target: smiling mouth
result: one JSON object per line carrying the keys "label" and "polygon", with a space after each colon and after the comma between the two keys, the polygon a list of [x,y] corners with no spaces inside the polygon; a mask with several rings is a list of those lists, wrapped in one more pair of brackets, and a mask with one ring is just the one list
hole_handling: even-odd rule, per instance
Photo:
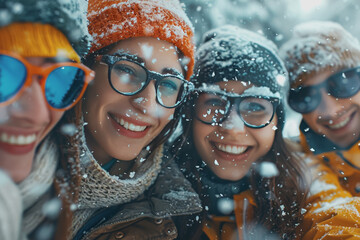
{"label": "smiling mouth", "polygon": [[36,134],[26,135],[28,136],[22,135],[11,135],[6,133],[2,133],[0,137],[0,142],[15,145],[20,145],[18,146],[24,145],[28,145],[34,143],[36,140]]}
{"label": "smiling mouth", "polygon": [[348,117],[342,121],[336,124],[334,124],[328,125],[329,128],[335,130],[336,130],[345,126],[349,123],[352,116],[352,115]]}
{"label": "smiling mouth", "polygon": [[132,123],[130,123],[126,121],[122,118],[117,118],[116,116],[112,115],[111,116],[119,125],[123,127],[127,130],[129,130],[135,132],[143,132],[148,127],[146,126],[142,126],[136,125]]}
{"label": "smiling mouth", "polygon": [[342,121],[338,123],[334,124],[327,125],[327,127],[331,129],[332,130],[337,130],[342,128],[346,126],[351,120],[355,113],[352,114]]}
{"label": "smiling mouth", "polygon": [[225,144],[217,144],[219,143],[215,144],[214,145],[218,150],[229,154],[238,155],[244,153],[248,148],[249,147],[244,147],[231,145]]}

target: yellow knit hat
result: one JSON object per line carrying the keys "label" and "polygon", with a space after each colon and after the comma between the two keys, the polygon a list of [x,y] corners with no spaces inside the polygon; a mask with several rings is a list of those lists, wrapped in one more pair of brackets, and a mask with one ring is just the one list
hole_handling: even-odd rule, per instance
{"label": "yellow knit hat", "polygon": [[181,6],[178,0],[116,0],[109,1],[101,0],[89,0],[88,9],[89,32],[92,36],[94,41],[90,53],[94,52],[121,40],[134,37],[154,37],[174,44],[188,59],[186,78],[189,79],[193,72],[194,58],[193,28],[191,23]]}
{"label": "yellow knit hat", "polygon": [[80,58],[73,48],[65,35],[56,28],[49,24],[33,23],[13,23],[0,29],[0,50],[5,50],[14,52],[24,57],[56,57],[58,56],[65,57],[80,63]]}

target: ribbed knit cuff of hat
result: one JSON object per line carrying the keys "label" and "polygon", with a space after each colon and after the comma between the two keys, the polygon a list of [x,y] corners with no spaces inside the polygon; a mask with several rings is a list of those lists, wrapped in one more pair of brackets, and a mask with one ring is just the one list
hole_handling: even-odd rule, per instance
{"label": "ribbed knit cuff of hat", "polygon": [[0,44],[0,50],[4,50],[16,53],[24,57],[46,57],[51,58],[56,57],[63,58],[67,58],[76,62],[80,63],[80,58],[71,45],[69,41],[63,33],[54,27],[48,24],[32,23],[13,23],[13,24],[0,28],[0,35],[1,39]]}
{"label": "ribbed knit cuff of hat", "polygon": [[152,37],[172,43],[183,53],[187,60],[186,78],[189,79],[193,71],[194,59],[193,26],[183,10],[178,0],[145,0],[141,1],[137,0],[120,0],[114,1],[92,0],[89,3],[88,17],[89,21],[89,31],[95,41],[89,53],[91,53],[124,39],[135,37]]}

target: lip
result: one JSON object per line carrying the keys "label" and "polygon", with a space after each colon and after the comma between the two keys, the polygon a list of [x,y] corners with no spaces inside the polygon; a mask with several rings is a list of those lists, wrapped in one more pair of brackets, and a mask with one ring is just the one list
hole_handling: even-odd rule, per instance
{"label": "lip", "polygon": [[[221,158],[220,160],[222,160],[229,161],[234,163],[244,161],[247,159],[248,159],[249,155],[253,149],[251,146],[247,146],[248,148],[246,151],[240,154],[232,154],[224,152],[218,149],[215,145],[220,143],[218,143],[216,142],[210,142],[212,148],[217,156]],[[236,145],[230,144],[221,143],[222,144],[227,145],[231,145],[235,146]],[[244,145],[241,146],[244,147]]]}
{"label": "lip", "polygon": [[357,112],[355,111],[349,114],[345,114],[348,116],[344,116],[339,119],[338,119],[331,125],[335,125],[340,123],[346,121],[346,119],[348,119],[346,124],[343,126],[339,128],[335,129],[329,127],[329,124],[323,124],[326,128],[329,131],[335,134],[339,134],[346,133],[350,127],[352,123],[354,120],[355,116]]}
{"label": "lip", "polygon": [[[38,141],[36,140],[29,144],[20,145],[16,144],[13,144],[5,142],[0,141],[0,149],[8,153],[15,155],[21,155],[26,154],[34,150]],[[9,135],[13,135],[17,136],[24,135],[22,136],[36,135],[36,138],[38,138],[38,130],[37,132],[32,130],[23,130],[15,129],[11,127],[9,127],[10,129],[7,128],[6,130],[0,129],[0,133],[5,133]]]}
{"label": "lip", "polygon": [[[113,127],[119,134],[130,138],[134,138],[138,139],[139,138],[143,138],[147,133],[150,129],[151,124],[150,126],[148,123],[140,121],[130,118],[126,116],[118,115],[110,113],[108,115],[110,120]],[[123,119],[127,122],[132,123],[135,125],[141,126],[145,126],[147,128],[143,131],[137,132],[136,131],[132,131],[123,127],[123,126],[118,123],[117,122],[114,118],[114,116],[119,119]]]}
{"label": "lip", "polygon": [[24,145],[18,145],[10,144],[2,142],[0,142],[0,149],[11,154],[15,155],[19,155],[26,154],[33,150],[35,148],[36,144],[36,142],[30,143],[32,144]]}

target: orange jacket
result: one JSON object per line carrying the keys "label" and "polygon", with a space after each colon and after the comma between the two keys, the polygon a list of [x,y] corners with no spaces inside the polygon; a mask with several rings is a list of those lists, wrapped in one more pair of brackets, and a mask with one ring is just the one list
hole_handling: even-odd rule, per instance
{"label": "orange jacket", "polygon": [[307,202],[307,207],[302,228],[304,235],[303,239],[307,240],[318,239],[342,239],[360,239],[360,197],[359,189],[360,179],[360,163],[360,149],[358,145],[360,141],[347,149],[341,149],[323,137],[313,132],[303,122],[299,129],[307,129],[300,134],[300,141],[304,152],[312,158],[307,158],[307,163],[311,170],[312,180],[309,196]]}
{"label": "orange jacket", "polygon": [[[248,220],[252,218],[254,213],[254,209],[256,206],[254,198],[249,189],[245,191],[240,193],[233,196],[235,217],[231,216],[209,216],[206,220],[203,226],[203,231],[210,240],[227,240],[238,239],[242,240],[244,233],[243,231],[246,224],[243,220],[244,219]],[[246,214],[246,217],[243,216]]]}

